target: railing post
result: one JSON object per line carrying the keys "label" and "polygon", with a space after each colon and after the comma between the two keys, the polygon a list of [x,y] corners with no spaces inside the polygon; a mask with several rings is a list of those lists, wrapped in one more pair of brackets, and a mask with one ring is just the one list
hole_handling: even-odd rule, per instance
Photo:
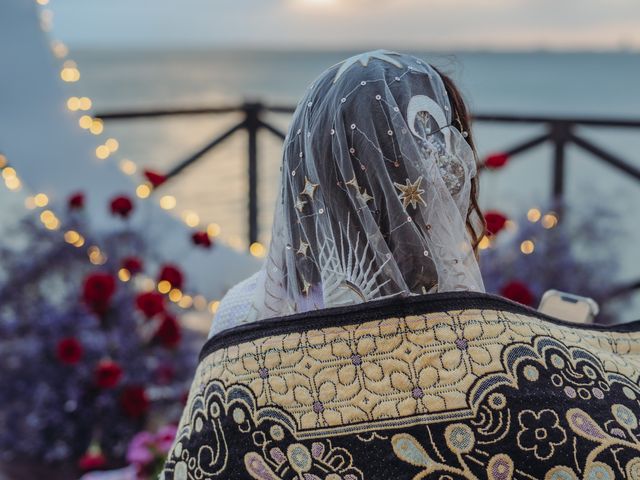
{"label": "railing post", "polygon": [[246,115],[245,120],[248,137],[248,191],[249,195],[248,202],[248,240],[250,244],[258,241],[259,232],[258,229],[258,177],[257,154],[257,136],[260,125],[260,115],[263,105],[259,103],[245,103],[243,107]]}
{"label": "railing post", "polygon": [[570,126],[566,122],[558,121],[554,121],[551,125],[550,137],[554,147],[552,183],[552,200],[554,204],[560,208],[562,204],[565,186],[565,150],[566,144],[569,138]]}

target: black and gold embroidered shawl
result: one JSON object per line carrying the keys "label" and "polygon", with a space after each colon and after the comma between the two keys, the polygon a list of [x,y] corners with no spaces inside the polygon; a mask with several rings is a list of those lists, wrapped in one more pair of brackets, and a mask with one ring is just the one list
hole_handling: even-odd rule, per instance
{"label": "black and gold embroidered shawl", "polygon": [[211,339],[204,347],[175,443],[165,466],[164,479],[354,480],[455,479],[640,479],[640,387],[640,335],[638,322],[610,328],[578,326],[555,320],[513,303],[485,294],[445,293],[314,312],[236,328]]}

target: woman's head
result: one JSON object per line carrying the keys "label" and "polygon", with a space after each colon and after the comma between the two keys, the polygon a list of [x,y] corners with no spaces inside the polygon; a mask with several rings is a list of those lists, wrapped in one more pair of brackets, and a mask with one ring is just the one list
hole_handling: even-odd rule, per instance
{"label": "woman's head", "polygon": [[260,317],[389,297],[439,291],[484,290],[474,253],[484,225],[477,203],[476,159],[465,105],[452,81],[424,62],[411,56],[382,51],[376,51],[353,57],[327,70],[311,85],[296,111],[284,147],[281,194],[277,205],[271,246],[265,268],[265,296],[256,302]]}

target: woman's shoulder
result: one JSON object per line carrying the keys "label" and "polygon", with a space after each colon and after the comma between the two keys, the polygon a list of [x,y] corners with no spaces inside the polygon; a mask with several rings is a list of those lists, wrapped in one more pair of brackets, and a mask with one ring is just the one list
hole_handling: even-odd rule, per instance
{"label": "woman's shoulder", "polygon": [[256,273],[238,283],[229,289],[221,301],[217,311],[213,319],[212,326],[209,333],[209,338],[223,330],[245,323],[250,320],[252,306],[252,302],[257,283],[261,272]]}

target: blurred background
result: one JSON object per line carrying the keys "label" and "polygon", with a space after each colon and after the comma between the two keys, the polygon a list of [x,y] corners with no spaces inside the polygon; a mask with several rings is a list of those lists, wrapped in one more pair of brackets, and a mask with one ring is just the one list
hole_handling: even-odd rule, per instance
{"label": "blurred background", "polygon": [[[128,458],[134,433],[147,432],[147,443],[162,442],[160,431],[177,413],[211,317],[226,289],[258,268],[268,246],[273,209],[278,188],[281,144],[292,110],[308,84],[326,68],[358,52],[378,48],[411,52],[454,76],[475,115],[474,134],[482,164],[480,204],[487,213],[490,233],[482,242],[482,266],[488,290],[535,307],[545,289],[554,288],[596,298],[602,307],[602,324],[640,319],[640,156],[640,4],[634,0],[457,0],[396,0],[240,0],[232,2],[205,0],[4,0],[0,10],[0,116],[0,321],[6,390],[0,403],[0,431],[3,465],[30,463],[61,465],[61,478],[77,478],[82,472],[133,465],[136,475],[149,475],[156,463]],[[63,389],[43,383],[39,363],[52,360],[50,377],[72,378]],[[123,419],[119,428],[112,428],[90,419],[107,411]],[[44,440],[58,427],[66,431],[52,444]],[[33,400],[18,407],[15,402],[26,395]],[[8,479],[22,475],[6,467]]]}

